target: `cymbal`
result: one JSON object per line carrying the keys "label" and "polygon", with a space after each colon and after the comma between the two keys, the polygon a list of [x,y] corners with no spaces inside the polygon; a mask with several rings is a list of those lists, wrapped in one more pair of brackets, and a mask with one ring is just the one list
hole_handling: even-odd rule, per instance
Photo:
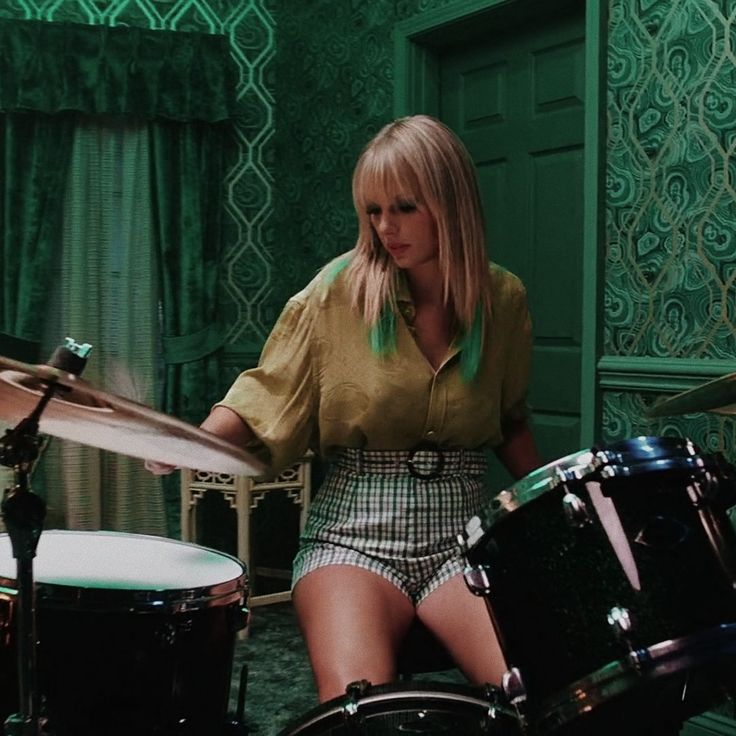
{"label": "cymbal", "polygon": [[710,381],[700,386],[688,390],[657,403],[647,411],[647,416],[654,418],[664,416],[698,412],[708,412],[729,415],[736,414],[736,372]]}
{"label": "cymbal", "polygon": [[225,474],[258,475],[264,472],[266,466],[252,454],[211,433],[132,401],[95,389],[81,378],[47,365],[31,365],[0,357],[0,419],[13,426],[33,413],[48,384],[55,383],[60,387],[42,411],[38,432],[121,454],[165,463],[179,467]]}

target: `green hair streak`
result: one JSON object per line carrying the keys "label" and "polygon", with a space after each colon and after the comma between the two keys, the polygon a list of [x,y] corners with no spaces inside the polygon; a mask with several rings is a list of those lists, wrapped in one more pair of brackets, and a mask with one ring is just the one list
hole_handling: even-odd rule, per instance
{"label": "green hair streak", "polygon": [[479,372],[483,346],[483,332],[484,320],[481,308],[478,306],[469,329],[465,333],[460,340],[459,346],[461,350],[460,359],[460,365],[461,377],[465,383],[469,383],[473,381]]}
{"label": "green hair streak", "polygon": [[395,352],[397,347],[396,340],[396,316],[394,310],[384,304],[384,306],[376,323],[369,328],[369,340],[371,348],[374,354],[384,356]]}

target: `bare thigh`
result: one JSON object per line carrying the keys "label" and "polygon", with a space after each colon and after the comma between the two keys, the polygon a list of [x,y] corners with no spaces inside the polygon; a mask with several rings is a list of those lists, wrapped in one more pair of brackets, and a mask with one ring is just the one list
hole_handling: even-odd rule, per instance
{"label": "bare thigh", "polygon": [[488,683],[500,686],[507,667],[503,654],[494,631],[484,599],[471,593],[466,584],[463,575],[459,574],[443,584],[427,596],[417,607],[417,617],[429,628],[448,650],[458,666],[471,683],[480,685]]}
{"label": "bare thigh", "polygon": [[413,603],[390,582],[373,572],[351,565],[329,565],[312,571],[299,580],[293,591],[293,602],[299,623],[307,648],[321,703],[343,694],[348,683],[364,679],[375,685],[391,681],[396,677],[395,653],[414,616]]}

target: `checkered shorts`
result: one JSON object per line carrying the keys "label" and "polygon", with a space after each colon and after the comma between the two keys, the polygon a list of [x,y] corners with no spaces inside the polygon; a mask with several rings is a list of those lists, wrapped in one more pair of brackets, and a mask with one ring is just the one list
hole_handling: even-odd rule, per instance
{"label": "checkered shorts", "polygon": [[345,449],[332,459],[324,482],[313,503],[294,563],[292,585],[309,572],[327,565],[353,565],[378,573],[402,590],[416,605],[440,585],[464,570],[465,560],[458,541],[467,521],[478,512],[488,496],[483,483],[487,460],[481,451],[443,450],[440,468],[436,450],[402,451],[365,451],[357,449]]}

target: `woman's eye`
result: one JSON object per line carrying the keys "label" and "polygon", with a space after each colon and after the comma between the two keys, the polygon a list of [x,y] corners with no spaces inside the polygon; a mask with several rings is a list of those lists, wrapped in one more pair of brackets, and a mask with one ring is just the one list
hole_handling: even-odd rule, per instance
{"label": "woman's eye", "polygon": [[406,201],[398,203],[398,207],[401,212],[411,212],[416,210],[418,208],[414,202]]}
{"label": "woman's eye", "polygon": [[366,211],[369,217],[372,217],[380,214],[380,209],[376,207],[368,207]]}

